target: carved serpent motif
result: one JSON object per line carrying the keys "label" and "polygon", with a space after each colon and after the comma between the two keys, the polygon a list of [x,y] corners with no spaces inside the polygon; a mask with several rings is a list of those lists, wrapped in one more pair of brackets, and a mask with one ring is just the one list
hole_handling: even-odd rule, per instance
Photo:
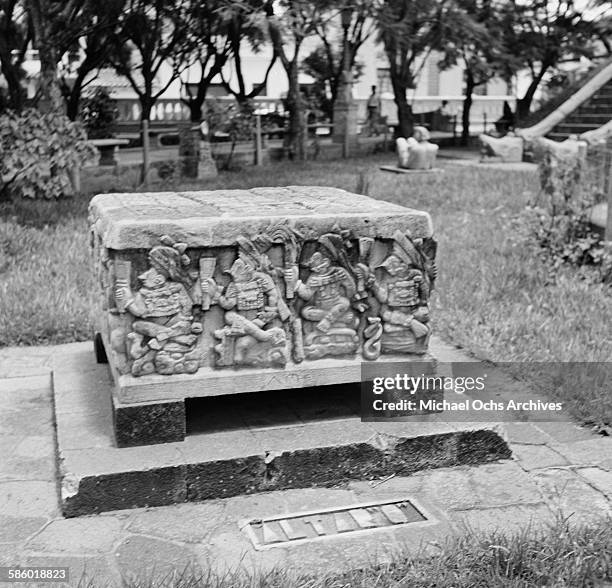
{"label": "carved serpent motif", "polygon": [[381,338],[383,331],[382,323],[380,317],[368,317],[368,322],[370,323],[363,331],[364,340],[362,352],[364,359],[371,361],[375,360],[380,356],[381,350]]}

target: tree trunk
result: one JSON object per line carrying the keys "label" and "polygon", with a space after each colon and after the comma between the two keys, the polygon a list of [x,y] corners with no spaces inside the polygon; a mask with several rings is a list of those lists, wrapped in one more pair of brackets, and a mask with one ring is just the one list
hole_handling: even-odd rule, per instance
{"label": "tree trunk", "polygon": [[51,112],[64,113],[64,105],[59,83],[58,68],[57,69],[59,59],[57,42],[53,37],[53,30],[54,22],[48,16],[49,7],[47,2],[38,2],[31,0],[26,3],[32,26],[34,47],[38,50],[40,60],[39,95],[38,110],[43,113]]}
{"label": "tree trunk", "polygon": [[302,99],[300,93],[298,79],[299,70],[297,61],[295,58],[290,64],[288,73],[289,87],[287,97],[287,106],[289,113],[288,129],[285,135],[285,148],[288,154],[291,159],[295,158],[299,160],[304,160],[304,123]]}
{"label": "tree trunk", "polygon": [[44,113],[51,112],[64,113],[64,106],[59,84],[59,80],[57,68],[57,54],[55,48],[43,40],[37,44],[39,52],[41,68],[40,73],[40,96],[38,106],[39,110]]}
{"label": "tree trunk", "polygon": [[410,137],[413,133],[414,122],[412,109],[406,98],[406,88],[397,80],[391,79],[394,93],[394,98],[397,108],[398,118],[397,137]]}
{"label": "tree trunk", "polygon": [[524,96],[517,101],[517,110],[516,112],[517,122],[524,120],[528,117],[533,99],[536,91],[545,74],[548,69],[548,65],[542,65],[540,72],[534,78],[530,84]]}
{"label": "tree trunk", "polygon": [[140,117],[141,121],[145,120],[150,121],[151,112],[153,107],[154,102],[146,97],[142,96],[140,99],[141,109],[141,115]]}
{"label": "tree trunk", "polygon": [[190,117],[190,122],[195,123],[200,123],[203,117],[202,112],[208,89],[211,78],[200,78],[195,96],[190,96],[187,100],[183,100],[189,109]]}
{"label": "tree trunk", "polygon": [[86,75],[84,72],[79,72],[69,93],[65,96],[66,106],[66,114],[71,121],[75,121],[78,116],[83,83]]}
{"label": "tree trunk", "polygon": [[469,145],[470,131],[470,113],[473,100],[473,92],[476,85],[471,71],[467,68],[466,73],[466,86],[462,114],[462,131],[460,143],[463,147]]}
{"label": "tree trunk", "polygon": [[11,66],[5,67],[6,63],[2,59],[2,70],[7,84],[9,101],[8,102],[9,108],[19,112],[23,106],[25,97],[25,93],[20,82],[20,76],[16,68]]}
{"label": "tree trunk", "polygon": [[75,121],[77,118],[79,113],[80,95],[80,88],[76,92],[74,86],[70,93],[66,102],[66,113],[68,117],[71,121]]}
{"label": "tree trunk", "polygon": [[0,69],[6,81],[8,92],[8,107],[17,111],[21,109],[25,98],[21,83],[22,72],[21,67],[23,60],[22,53],[16,60],[12,52],[17,46],[22,44],[16,29],[16,24],[13,22],[14,16],[13,10],[4,9],[4,22],[0,32]]}
{"label": "tree trunk", "polygon": [[203,118],[202,111],[212,79],[221,72],[222,68],[228,58],[223,56],[221,57],[216,57],[214,62],[209,72],[204,76],[205,63],[201,63],[202,73],[197,89],[195,97],[191,97],[189,101],[185,101],[190,111],[190,121],[194,123],[200,123]]}
{"label": "tree trunk", "polygon": [[187,104],[190,114],[190,122],[194,123],[198,123],[202,121],[202,108],[203,102],[196,99],[188,101]]}

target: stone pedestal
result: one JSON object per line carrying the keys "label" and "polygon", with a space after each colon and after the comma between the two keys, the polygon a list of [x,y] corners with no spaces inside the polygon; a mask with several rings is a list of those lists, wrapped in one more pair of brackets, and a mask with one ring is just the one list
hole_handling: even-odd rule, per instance
{"label": "stone pedestal", "polygon": [[586,159],[589,144],[585,141],[579,140],[574,136],[567,139],[561,142],[554,141],[543,137],[538,137],[532,140],[532,147],[535,161],[543,161],[547,155],[558,161],[565,161],[571,164],[575,164]]}
{"label": "stone pedestal", "polygon": [[98,166],[109,166],[114,167],[118,164],[117,155],[118,147],[125,145],[128,145],[129,141],[120,139],[109,138],[105,139],[94,139],[89,142],[98,149],[100,156]]}
{"label": "stone pedestal", "polygon": [[211,154],[210,142],[203,140],[199,126],[190,123],[179,126],[179,161],[181,177],[192,178],[205,178],[216,177],[217,173],[217,169]]}
{"label": "stone pedestal", "polygon": [[198,161],[198,178],[212,178],[217,177],[218,173],[217,166],[212,156],[210,141],[201,139],[199,145],[200,149],[200,153]]}
{"label": "stone pedestal", "polygon": [[312,187],[289,187],[201,192],[97,195],[90,204],[91,239],[98,290],[97,325],[115,382],[113,396],[115,435],[119,446],[183,440],[185,433],[185,398],[333,384],[361,381],[361,361],[405,361],[426,354],[430,334],[428,301],[435,274],[431,219],[428,214],[332,188]]}
{"label": "stone pedestal", "polygon": [[495,158],[500,161],[506,163],[517,162],[521,162],[523,158],[523,153],[524,141],[521,137],[510,135],[500,138],[491,137],[482,133],[479,137],[481,148],[482,161],[485,161],[490,158]]}
{"label": "stone pedestal", "polygon": [[357,142],[358,112],[358,106],[353,100],[347,101],[340,101],[334,106],[333,115],[334,116],[333,123],[332,142],[344,144],[348,135],[349,147],[353,147]]}

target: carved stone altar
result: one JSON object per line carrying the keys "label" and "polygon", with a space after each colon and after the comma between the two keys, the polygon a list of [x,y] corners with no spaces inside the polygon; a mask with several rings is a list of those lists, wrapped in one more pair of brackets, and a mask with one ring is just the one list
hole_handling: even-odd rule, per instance
{"label": "carved stone altar", "polygon": [[90,204],[91,241],[98,288],[97,329],[98,355],[107,357],[116,385],[113,395],[116,439],[119,446],[182,440],[185,434],[185,398],[360,381],[361,361],[403,361],[426,353],[429,336],[429,294],[435,278],[435,246],[429,214],[332,188],[312,187],[289,187],[201,192],[97,195]]}

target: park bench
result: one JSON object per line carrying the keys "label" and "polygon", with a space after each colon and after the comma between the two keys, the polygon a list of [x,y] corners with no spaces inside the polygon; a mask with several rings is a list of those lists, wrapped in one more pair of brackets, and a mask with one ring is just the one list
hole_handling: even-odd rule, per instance
{"label": "park bench", "polygon": [[101,194],[93,198],[90,207],[94,271],[97,277],[96,350],[99,362],[108,360],[115,383],[112,397],[117,446],[183,441],[186,433],[185,399],[189,398],[361,382],[363,361],[392,367],[394,361],[424,363],[430,333],[428,299],[434,276],[432,227],[429,214],[334,188],[296,186],[178,193]]}
{"label": "park bench", "polygon": [[132,147],[137,145],[141,139],[141,134],[137,132],[126,132],[124,133],[117,134],[117,138],[119,139],[128,141],[129,146]]}
{"label": "park bench", "polygon": [[98,149],[100,155],[99,166],[114,166],[118,163],[116,155],[118,147],[130,144],[128,140],[116,138],[109,138],[105,139],[93,139],[88,141]]}
{"label": "park bench", "polygon": [[[149,128],[148,132],[152,147],[157,149],[163,147],[162,140],[163,138],[173,136],[178,136],[178,127],[155,127],[153,128]],[[141,132],[123,132],[116,135],[120,139],[126,140],[132,144],[140,141],[142,137]]]}

